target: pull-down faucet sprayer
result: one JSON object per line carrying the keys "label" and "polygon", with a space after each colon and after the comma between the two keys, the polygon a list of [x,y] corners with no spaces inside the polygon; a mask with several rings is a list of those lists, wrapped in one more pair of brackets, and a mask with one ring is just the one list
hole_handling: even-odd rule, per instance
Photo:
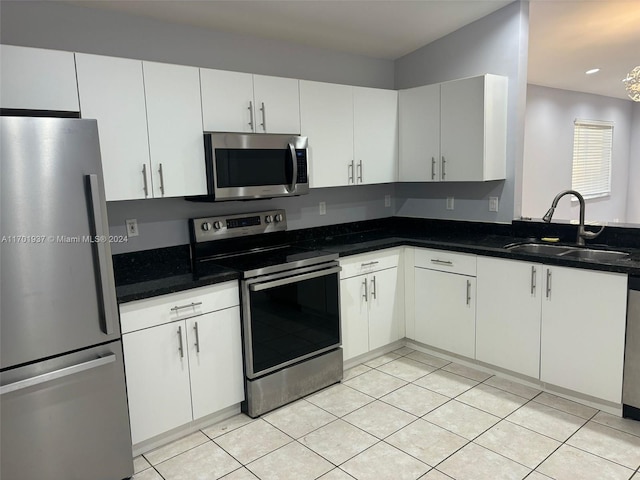
{"label": "pull-down faucet sprayer", "polygon": [[585,246],[585,239],[592,239],[597,237],[604,229],[603,225],[598,232],[592,232],[586,231],[584,226],[585,222],[585,202],[583,196],[578,192],[574,190],[565,190],[556,195],[552,202],[551,206],[541,220],[549,224],[559,201],[564,196],[570,194],[574,195],[578,200],[580,205],[579,224],[577,235],[576,243],[581,246]]}

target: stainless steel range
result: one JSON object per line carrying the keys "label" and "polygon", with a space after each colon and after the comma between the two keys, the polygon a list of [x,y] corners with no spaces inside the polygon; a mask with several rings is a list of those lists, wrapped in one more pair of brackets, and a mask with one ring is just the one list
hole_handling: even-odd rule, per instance
{"label": "stainless steel range", "polygon": [[339,273],[341,269],[337,261],[338,254],[292,246],[286,242],[286,213],[283,209],[256,213],[194,219],[190,220],[193,268],[196,276],[205,277],[214,266],[223,266],[240,271],[242,275],[241,286],[242,319],[246,398],[242,408],[250,417],[255,417],[341,380],[343,375],[343,359],[341,346],[339,287]]}

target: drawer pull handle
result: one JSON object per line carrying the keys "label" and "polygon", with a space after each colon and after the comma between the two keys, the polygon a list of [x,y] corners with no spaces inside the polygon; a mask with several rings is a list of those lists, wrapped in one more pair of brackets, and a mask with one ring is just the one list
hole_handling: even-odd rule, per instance
{"label": "drawer pull handle", "polygon": [[375,265],[379,263],[379,261],[373,261],[369,262],[363,263],[362,262],[361,267],[365,267]]}
{"label": "drawer pull handle", "polygon": [[547,274],[546,297],[549,298],[551,294],[551,288],[552,273],[550,269],[547,269]]}
{"label": "drawer pull handle", "polygon": [[191,303],[186,305],[176,306],[170,309],[173,313],[174,311],[177,313],[179,312],[177,311],[187,308],[194,308],[197,306],[203,305],[201,304],[204,302],[193,302]]}
{"label": "drawer pull handle", "polygon": [[442,265],[453,266],[453,262],[452,261],[448,261],[436,259],[430,259],[431,263]]}
{"label": "drawer pull handle", "polygon": [[470,305],[471,297],[471,281],[469,280],[467,280],[466,285],[466,304],[469,305]]}

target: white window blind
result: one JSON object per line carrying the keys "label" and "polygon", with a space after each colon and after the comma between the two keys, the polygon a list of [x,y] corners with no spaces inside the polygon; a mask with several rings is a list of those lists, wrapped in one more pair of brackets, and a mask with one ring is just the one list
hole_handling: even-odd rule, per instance
{"label": "white window blind", "polygon": [[611,170],[613,126],[612,122],[589,120],[576,120],[574,126],[574,143],[572,177],[572,189],[577,190],[586,198],[594,198],[609,195],[611,188]]}

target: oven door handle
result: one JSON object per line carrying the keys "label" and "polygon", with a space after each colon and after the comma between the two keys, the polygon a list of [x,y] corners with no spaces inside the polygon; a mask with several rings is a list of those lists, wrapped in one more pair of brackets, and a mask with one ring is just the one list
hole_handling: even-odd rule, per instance
{"label": "oven door handle", "polygon": [[251,284],[249,287],[250,291],[259,291],[275,287],[310,279],[337,273],[341,271],[342,267],[338,266],[336,267],[288,277],[277,280],[260,283]]}
{"label": "oven door handle", "polygon": [[297,162],[296,150],[293,144],[289,142],[288,147],[291,153],[292,165],[292,175],[291,184],[289,185],[287,190],[291,193],[295,191],[297,184],[298,167]]}

